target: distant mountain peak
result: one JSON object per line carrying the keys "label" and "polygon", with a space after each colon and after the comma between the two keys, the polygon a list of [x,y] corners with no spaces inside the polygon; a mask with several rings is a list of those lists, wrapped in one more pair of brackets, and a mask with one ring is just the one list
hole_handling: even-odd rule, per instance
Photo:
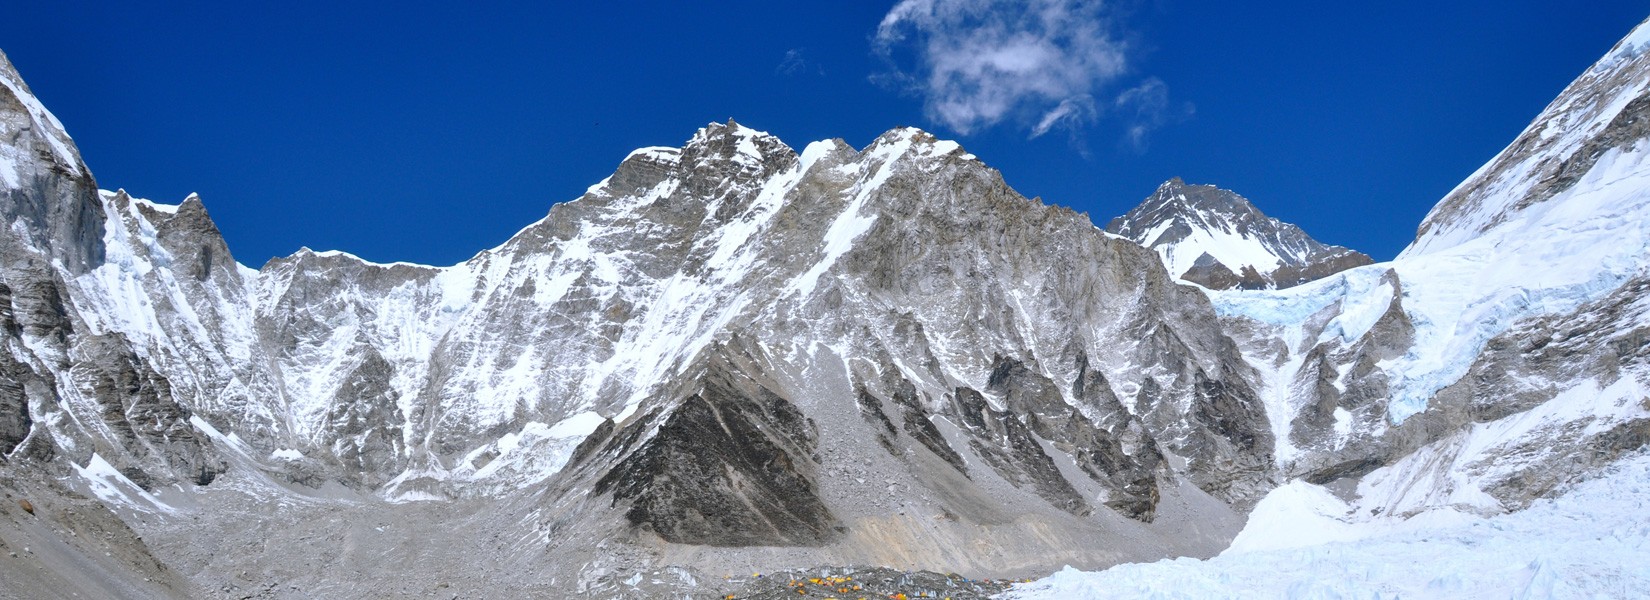
{"label": "distant mountain peak", "polygon": [[1242,288],[1287,288],[1350,268],[1374,262],[1366,255],[1346,248],[1319,243],[1297,226],[1267,216],[1241,195],[1210,185],[1187,184],[1180,176],[1169,179],[1132,211],[1111,221],[1106,230],[1158,251],[1172,275],[1215,289]]}

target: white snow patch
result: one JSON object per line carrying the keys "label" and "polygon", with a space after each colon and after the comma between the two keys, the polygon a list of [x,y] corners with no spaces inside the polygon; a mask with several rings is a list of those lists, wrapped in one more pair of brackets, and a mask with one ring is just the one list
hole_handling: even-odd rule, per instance
{"label": "white snow patch", "polygon": [[300,253],[308,253],[320,257],[341,257],[372,266],[389,268],[398,266],[425,269],[438,269],[439,267],[423,264],[400,261],[385,263],[374,262],[345,251],[337,250],[327,250],[317,251],[307,248],[301,248]]}
{"label": "white snow patch", "polygon": [[[144,199],[133,197],[133,202],[147,207],[152,210],[165,214],[176,214],[180,205],[163,204]],[[100,190],[100,194],[108,194],[111,192]],[[189,197],[196,197],[193,193]]]}
{"label": "white snow patch", "polygon": [[836,143],[829,141],[815,141],[807,145],[800,155],[800,166],[799,171],[805,173],[816,163],[834,152],[836,148]]}
{"label": "white snow patch", "polygon": [[4,154],[0,154],[0,185],[3,185],[5,189],[15,189],[21,187],[21,177],[20,166],[17,160]]}
{"label": "white snow patch", "polygon": [[83,467],[71,463],[76,472],[89,486],[92,493],[106,504],[123,506],[146,512],[175,512],[174,508],[140,487],[120,472],[97,453],[93,454],[87,465]]}
{"label": "white snow patch", "polygon": [[628,160],[635,157],[640,157],[657,162],[672,164],[679,162],[680,154],[680,150],[676,148],[659,146],[645,147],[634,150],[627,155],[624,160]]}
{"label": "white snow patch", "polygon": [[503,435],[495,444],[498,456],[465,478],[473,481],[496,480],[517,488],[542,481],[558,472],[565,466],[577,444],[590,435],[605,419],[597,413],[586,411],[567,418],[553,426],[538,422],[528,422],[520,432]]}
{"label": "white snow patch", "polygon": [[1165,222],[1159,226],[1159,230],[1149,232],[1146,238],[1154,241],[1147,244],[1159,253],[1171,275],[1177,278],[1193,267],[1197,260],[1206,253],[1236,273],[1241,273],[1246,266],[1252,266],[1258,272],[1264,274],[1275,270],[1284,263],[1284,259],[1271,251],[1261,240],[1240,233],[1196,228],[1185,239],[1157,246],[1151,246],[1173,222]]}

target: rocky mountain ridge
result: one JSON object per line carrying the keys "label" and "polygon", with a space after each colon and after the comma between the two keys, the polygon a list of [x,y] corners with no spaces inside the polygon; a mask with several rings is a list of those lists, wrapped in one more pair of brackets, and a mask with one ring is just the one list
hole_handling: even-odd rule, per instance
{"label": "rocky mountain ridge", "polygon": [[[453,267],[369,263],[344,253],[303,251],[253,270],[236,263],[198,197],[172,207],[97,189],[71,142],[7,64],[0,64],[1,209],[13,233],[0,239],[0,470],[42,478],[31,490],[96,496],[154,541],[156,560],[216,589],[225,572],[356,595],[377,584],[342,572],[413,572],[397,582],[434,586],[461,564],[509,573],[516,593],[649,594],[734,567],[765,569],[853,563],[1004,575],[1218,552],[1241,529],[1245,513],[1283,482],[1333,488],[1368,518],[1396,518],[1441,507],[1484,512],[1514,510],[1644,444],[1650,416],[1645,390],[1644,225],[1650,187],[1631,126],[1571,126],[1624,121],[1650,80],[1637,31],[1571,88],[1520,140],[1434,213],[1471,205],[1501,216],[1470,228],[1430,217],[1417,244],[1394,262],[1356,267],[1286,289],[1228,290],[1180,284],[1157,252],[1100,230],[1077,212],[1025,199],[962,147],[910,127],[890,131],[860,150],[834,139],[796,149],[735,122],[705,126],[681,147],[633,151],[609,177],[499,245]],[[1507,155],[1584,172],[1547,182],[1532,204],[1525,186],[1504,184]],[[197,553],[201,539],[235,539],[264,529],[256,550]],[[387,524],[350,530],[346,541],[324,528],[340,515]],[[421,527],[456,540],[402,555]],[[506,584],[485,577],[458,582],[472,593],[506,590]],[[294,556],[336,557],[295,573]],[[1440,245],[1426,232],[1474,229]],[[132,596],[173,594],[131,580]]]}

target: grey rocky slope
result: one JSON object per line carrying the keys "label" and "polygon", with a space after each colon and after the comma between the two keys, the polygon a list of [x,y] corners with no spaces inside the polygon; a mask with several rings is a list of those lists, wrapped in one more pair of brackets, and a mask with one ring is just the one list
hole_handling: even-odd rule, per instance
{"label": "grey rocky slope", "polygon": [[[253,271],[237,265],[196,197],[174,207],[95,190],[83,165],[17,161],[32,179],[10,190],[13,205],[93,216],[71,231],[54,215],[10,247],[13,262],[39,262],[31,277],[8,275],[14,325],[7,336],[18,389],[11,468],[52,468],[129,514],[155,516],[163,534],[179,514],[225,519],[238,497],[320,496],[407,512],[389,501],[491,502],[523,512],[491,526],[535,532],[521,542],[570,556],[563,562],[537,555],[537,571],[581,575],[672,562],[706,569],[730,563],[870,563],[998,573],[1216,551],[1235,530],[1243,510],[1271,485],[1270,437],[1235,345],[1205,325],[1215,316],[1201,292],[1174,285],[1150,251],[1102,233],[1075,212],[1027,201],[960,147],[912,129],[893,130],[862,150],[822,141],[798,153],[771,136],[732,123],[708,125],[681,148],[649,148],[626,157],[613,176],[498,246],[452,268],[371,264],[341,253],[304,251]],[[633,549],[590,556],[561,546],[594,538]],[[165,544],[179,564],[192,565],[184,546]],[[36,116],[31,130],[69,139]],[[41,188],[76,183],[73,195]]]}
{"label": "grey rocky slope", "polygon": [[[1076,212],[1023,199],[974,156],[916,129],[893,129],[861,150],[830,140],[796,151],[769,135],[732,123],[707,125],[680,148],[644,148],[623,159],[613,175],[497,246],[453,267],[369,263],[343,253],[303,251],[252,270],[236,264],[197,197],[171,207],[97,189],[66,136],[5,64],[5,210],[16,234],[3,238],[0,423],[6,472],[38,473],[101,499],[142,533],[159,561],[209,590],[277,596],[536,593],[657,594],[737,571],[858,563],[1000,576],[1220,551],[1269,489],[1296,477],[1356,497],[1361,513],[1401,515],[1436,506],[1509,511],[1645,442],[1643,255],[1647,190],[1634,139],[1612,123],[1650,81],[1637,45],[1628,40],[1578,82],[1523,137],[1571,139],[1474,175],[1462,206],[1500,207],[1501,221],[1466,228],[1442,249],[1427,234],[1395,262],[1359,267],[1290,289],[1217,291],[1178,283],[1154,251],[1100,230]],[[1602,155],[1542,202],[1520,207],[1521,187],[1473,184],[1597,146]]]}
{"label": "grey rocky slope", "polygon": [[1172,275],[1214,289],[1252,289],[1285,288],[1320,279],[1344,270],[1374,263],[1370,257],[1352,249],[1320,243],[1296,226],[1267,216],[1237,193],[1210,185],[1191,185],[1176,177],[1165,183],[1133,210],[1112,220],[1106,229],[1159,252]]}

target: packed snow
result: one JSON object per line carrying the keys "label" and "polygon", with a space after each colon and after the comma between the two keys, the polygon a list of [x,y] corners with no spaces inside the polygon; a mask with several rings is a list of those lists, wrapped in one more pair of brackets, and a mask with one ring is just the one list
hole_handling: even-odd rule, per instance
{"label": "packed snow", "polygon": [[1264,500],[1232,549],[1210,560],[1183,558],[1144,564],[1125,564],[1095,573],[1068,568],[1036,582],[1018,585],[1004,597],[1018,600],[1132,598],[1176,599],[1181,598],[1620,598],[1650,596],[1650,455],[1642,454],[1618,463],[1606,475],[1578,485],[1559,498],[1540,501],[1525,511],[1484,518],[1451,511],[1428,512],[1401,521],[1345,522],[1340,515],[1344,505],[1330,493],[1301,482],[1282,487]]}

